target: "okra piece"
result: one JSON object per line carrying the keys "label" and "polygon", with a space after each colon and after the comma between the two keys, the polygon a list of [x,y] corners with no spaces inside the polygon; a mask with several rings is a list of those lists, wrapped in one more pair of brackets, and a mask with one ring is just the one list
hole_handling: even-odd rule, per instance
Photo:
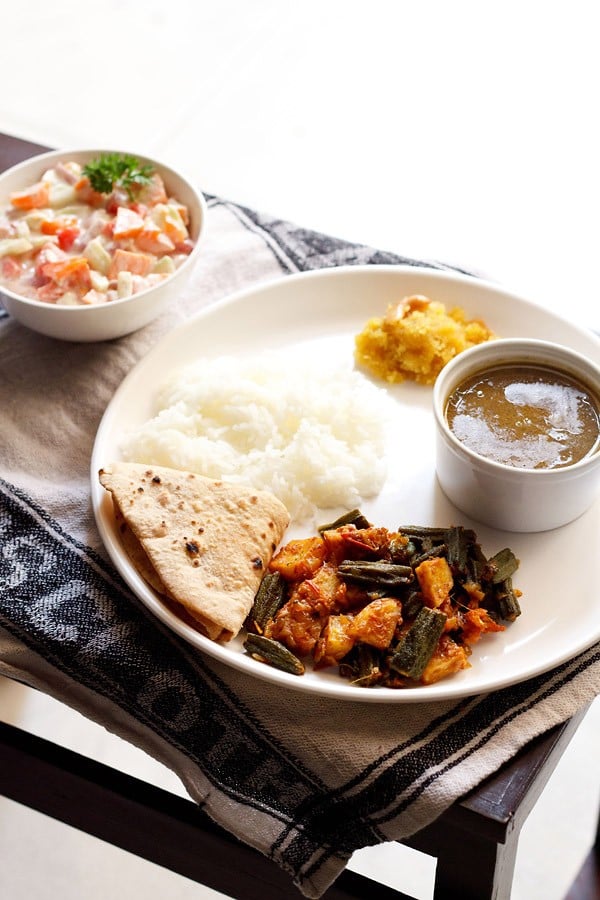
{"label": "okra piece", "polygon": [[441,611],[424,606],[418,614],[413,624],[403,636],[399,642],[390,660],[390,668],[407,677],[415,680],[420,678],[436,648],[447,618]]}
{"label": "okra piece", "polygon": [[447,547],[447,560],[453,572],[463,575],[466,573],[469,550],[475,539],[474,532],[470,529],[466,529],[462,526],[452,526],[447,530],[445,543]]}
{"label": "okra piece", "polygon": [[267,622],[274,618],[277,612],[286,601],[286,587],[284,579],[279,572],[267,572],[263,578],[255,597],[254,604],[249,617],[249,624],[254,626],[259,633],[263,632]]}
{"label": "okra piece", "polygon": [[474,582],[481,584],[485,574],[487,563],[487,559],[485,556],[479,543],[473,542],[469,549],[468,566]]}
{"label": "okra piece", "polygon": [[305,669],[303,663],[287,648],[279,642],[257,634],[249,634],[243,645],[245,651],[257,661],[265,663],[290,674],[299,676],[304,674]]}
{"label": "okra piece", "polygon": [[382,675],[381,668],[381,653],[375,647],[362,643],[357,645],[358,667],[358,673],[356,681],[362,685],[368,686],[376,683],[381,680]]}
{"label": "okra piece", "polygon": [[317,529],[319,533],[330,530],[334,530],[345,525],[353,524],[358,529],[364,529],[370,527],[370,523],[360,511],[359,509],[354,509],[344,514],[331,523],[319,526]]}
{"label": "okra piece", "polygon": [[417,553],[422,555],[431,551],[438,545],[444,544],[447,532],[446,528],[426,526],[401,526],[396,529],[414,542],[417,548]]}
{"label": "okra piece", "polygon": [[338,573],[342,579],[370,588],[383,588],[387,590],[403,587],[414,579],[412,567],[404,565],[379,561],[359,561],[345,560],[338,567]]}
{"label": "okra piece", "polygon": [[442,527],[420,526],[412,526],[399,526],[396,530],[416,542],[421,552],[425,552],[431,550],[434,546],[445,542],[447,534],[447,529]]}
{"label": "okra piece", "polygon": [[519,566],[519,562],[510,548],[504,548],[489,559],[486,568],[486,577],[494,584],[498,584],[505,581],[508,578],[512,576]]}
{"label": "okra piece", "polygon": [[446,556],[448,549],[446,543],[437,544],[427,549],[418,556],[411,560],[411,565],[416,568],[419,565],[426,560],[436,557]]}
{"label": "okra piece", "polygon": [[501,618],[508,621],[514,621],[521,613],[521,607],[512,586],[512,579],[509,577],[502,582],[494,587],[494,600]]}
{"label": "okra piece", "polygon": [[405,621],[416,618],[417,615],[424,605],[423,597],[419,591],[410,591],[407,597],[402,599],[402,616]]}
{"label": "okra piece", "polygon": [[414,537],[423,540],[428,539],[434,541],[444,541],[447,529],[442,527],[422,526],[407,526],[400,526],[395,530],[409,537]]}
{"label": "okra piece", "polygon": [[381,653],[376,648],[360,642],[353,649],[349,655],[340,663],[339,670],[341,675],[349,680],[353,685],[368,687],[378,683],[382,680],[381,661]]}

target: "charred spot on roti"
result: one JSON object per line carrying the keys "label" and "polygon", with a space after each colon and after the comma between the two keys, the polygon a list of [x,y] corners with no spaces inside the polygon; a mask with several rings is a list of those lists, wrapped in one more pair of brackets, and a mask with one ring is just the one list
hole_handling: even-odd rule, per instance
{"label": "charred spot on roti", "polygon": [[253,568],[257,569],[261,569],[263,568],[263,564],[262,560],[258,557],[257,557],[252,560],[251,561]]}

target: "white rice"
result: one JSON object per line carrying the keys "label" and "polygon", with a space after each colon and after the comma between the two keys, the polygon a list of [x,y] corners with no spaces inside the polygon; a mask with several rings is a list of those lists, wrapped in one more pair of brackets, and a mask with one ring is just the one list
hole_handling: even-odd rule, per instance
{"label": "white rice", "polygon": [[177,375],[163,387],[157,399],[156,415],[127,436],[122,449],[125,460],[168,466],[272,491],[286,506],[293,520],[299,521],[315,515],[317,509],[353,508],[380,491],[386,477],[385,448],[385,426],[393,404],[385,391],[374,386],[348,363],[329,363],[301,356],[273,352],[250,358],[221,357],[201,360]]}

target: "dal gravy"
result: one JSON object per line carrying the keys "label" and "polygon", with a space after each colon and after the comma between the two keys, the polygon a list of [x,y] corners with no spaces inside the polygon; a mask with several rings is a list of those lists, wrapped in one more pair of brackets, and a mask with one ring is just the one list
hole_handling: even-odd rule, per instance
{"label": "dal gravy", "polygon": [[446,416],[450,429],[458,440],[474,452],[502,464],[525,469],[553,469],[571,465],[598,451],[600,436],[600,402],[585,385],[559,370],[535,364],[500,365],[468,377],[448,396]]}

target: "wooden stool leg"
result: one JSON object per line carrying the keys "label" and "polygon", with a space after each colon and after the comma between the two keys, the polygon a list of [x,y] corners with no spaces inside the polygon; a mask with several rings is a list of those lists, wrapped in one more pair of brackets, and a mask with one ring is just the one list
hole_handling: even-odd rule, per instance
{"label": "wooden stool leg", "polygon": [[438,859],[434,895],[437,900],[456,898],[463,900],[507,900],[510,896],[519,837],[521,828],[587,710],[585,706],[572,718],[535,739],[519,754],[473,791],[451,807],[435,821],[421,831],[402,841],[410,846]]}
{"label": "wooden stool leg", "polygon": [[518,831],[511,831],[505,843],[497,843],[457,830],[450,840],[446,839],[443,851],[438,852],[434,891],[434,900],[510,900],[518,842]]}

